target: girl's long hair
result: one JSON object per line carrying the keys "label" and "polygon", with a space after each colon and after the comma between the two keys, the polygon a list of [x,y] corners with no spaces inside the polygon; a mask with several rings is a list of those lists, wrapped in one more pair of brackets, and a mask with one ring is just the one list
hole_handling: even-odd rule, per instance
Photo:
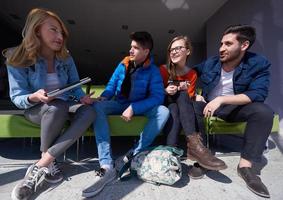
{"label": "girl's long hair", "polygon": [[23,39],[20,45],[16,47],[3,50],[3,54],[7,59],[7,64],[17,67],[31,66],[35,64],[36,60],[39,56],[40,49],[41,43],[36,33],[40,27],[47,18],[51,17],[57,20],[62,28],[63,36],[63,45],[60,51],[55,52],[56,58],[63,59],[67,58],[69,55],[68,51],[66,47],[66,41],[69,34],[63,22],[58,15],[51,11],[39,8],[33,8],[29,13],[26,20],[25,25],[22,31],[22,35]]}

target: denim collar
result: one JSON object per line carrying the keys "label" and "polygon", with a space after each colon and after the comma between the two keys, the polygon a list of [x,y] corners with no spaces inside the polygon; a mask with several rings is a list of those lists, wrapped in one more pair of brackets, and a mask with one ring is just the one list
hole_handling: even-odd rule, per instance
{"label": "denim collar", "polygon": [[[63,67],[63,61],[64,63],[63,59],[60,59],[55,57],[54,60],[54,64],[56,72],[59,68]],[[46,63],[46,59],[41,56],[39,56],[37,60],[37,63],[44,64],[45,67],[47,67],[47,65],[45,65]]]}

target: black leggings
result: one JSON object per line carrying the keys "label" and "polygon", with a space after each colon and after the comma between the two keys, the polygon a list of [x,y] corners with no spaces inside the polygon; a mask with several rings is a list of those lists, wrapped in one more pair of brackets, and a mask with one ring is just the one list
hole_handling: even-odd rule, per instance
{"label": "black leggings", "polygon": [[176,146],[178,142],[178,136],[180,133],[183,128],[183,130],[186,136],[188,136],[195,132],[199,130],[192,101],[187,92],[185,91],[181,91],[172,96],[167,95],[166,103],[168,108],[170,112],[170,116],[163,130],[163,131],[167,136],[167,145],[171,145]]}
{"label": "black leggings", "polygon": [[[244,142],[243,147],[241,153],[241,157],[247,160],[252,161],[256,161],[256,162],[260,161],[263,152],[265,147],[266,142],[271,131],[273,122],[273,112],[270,107],[263,103],[258,102],[255,102],[244,105],[225,105],[221,106],[215,111],[214,115],[228,122],[248,122],[244,134]],[[206,104],[202,102],[193,102],[196,114],[199,124],[203,123],[203,109]]]}

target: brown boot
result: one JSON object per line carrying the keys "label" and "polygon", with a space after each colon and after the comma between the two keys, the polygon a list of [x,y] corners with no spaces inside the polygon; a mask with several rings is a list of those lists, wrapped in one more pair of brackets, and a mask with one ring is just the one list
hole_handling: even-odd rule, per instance
{"label": "brown boot", "polygon": [[227,168],[226,164],[221,160],[217,158],[203,145],[202,140],[200,133],[193,133],[193,134],[187,137],[187,158],[191,160],[196,161],[203,167],[207,169],[214,170],[222,170]]}

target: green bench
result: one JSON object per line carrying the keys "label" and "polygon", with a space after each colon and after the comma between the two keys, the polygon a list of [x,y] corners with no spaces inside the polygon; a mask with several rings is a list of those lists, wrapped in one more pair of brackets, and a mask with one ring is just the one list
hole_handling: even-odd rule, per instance
{"label": "green bench", "polygon": [[[10,112],[0,111],[0,138],[9,138],[40,137],[40,127],[26,120],[23,115],[23,111],[18,110]],[[146,117],[140,116],[135,116],[130,122],[126,122],[121,119],[119,115],[110,115],[108,119],[109,121],[111,133],[112,136],[137,136],[142,131],[145,124],[147,120]],[[205,119],[205,126],[208,137],[209,136],[217,134],[243,134],[245,129],[246,123],[228,123],[220,119],[215,117]],[[94,97],[99,96],[102,92],[106,86],[84,86],[84,90],[88,93],[94,91],[95,91]],[[279,116],[275,114],[272,130],[272,132],[279,132]],[[91,126],[85,135],[89,136],[93,135],[93,130]]]}
{"label": "green bench", "polygon": [[[223,120],[219,118],[215,117],[212,117],[205,119],[205,126],[207,137],[207,145],[209,148],[209,139],[211,135],[214,138],[215,135],[224,134],[244,134],[244,131],[246,127],[246,122],[238,122],[230,123]],[[277,114],[275,114],[273,120],[273,124],[272,128],[271,133],[278,133],[280,128],[279,125],[279,115]]]}
{"label": "green bench", "polygon": [[[25,119],[22,114],[0,114],[0,138],[13,138],[36,137],[40,137],[40,126],[32,123]],[[134,136],[138,135],[142,131],[145,124],[147,120],[144,116],[138,116],[134,117],[132,121],[126,122],[116,115],[111,115],[113,116],[109,116],[109,120],[110,128],[112,136]],[[89,136],[93,134],[91,126],[87,131],[85,135]]]}
{"label": "green bench", "polygon": [[[36,137],[40,137],[40,126],[32,123],[25,119],[23,115],[23,110],[0,110],[0,138],[22,138],[26,137],[31,138]],[[110,128],[112,136],[137,136],[142,131],[145,124],[147,120],[144,116],[137,116],[133,118],[130,122],[126,122],[119,117],[121,116],[115,115],[110,115],[109,120]],[[95,90],[94,98],[95,97],[99,96],[102,92],[106,86],[94,86],[88,87],[84,86],[83,89],[88,93]],[[86,131],[85,135],[89,136],[93,135],[93,128],[91,127]]]}
{"label": "green bench", "polygon": [[[0,138],[36,138],[40,137],[40,126],[29,121],[25,119],[23,115],[24,111],[15,109],[14,108],[10,109],[5,109],[6,106],[4,104],[4,109],[0,110]],[[125,122],[120,116],[116,115],[111,115],[108,119],[110,124],[111,136],[138,136],[143,129],[148,119],[142,116],[137,116],[133,118],[130,122]],[[95,97],[99,96],[102,92],[106,86],[96,86],[88,87],[84,86],[83,89],[88,93],[95,89]],[[84,136],[93,136],[93,127],[91,127],[85,132]],[[78,161],[79,149],[79,141],[77,141],[77,159]],[[64,155],[64,161],[65,159],[65,153]]]}

